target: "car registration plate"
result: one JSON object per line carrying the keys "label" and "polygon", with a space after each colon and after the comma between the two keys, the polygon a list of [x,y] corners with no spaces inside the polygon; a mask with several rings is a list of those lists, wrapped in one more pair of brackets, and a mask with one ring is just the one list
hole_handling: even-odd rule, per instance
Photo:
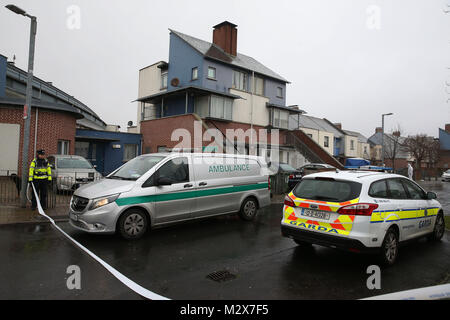
{"label": "car registration plate", "polygon": [[70,219],[75,220],[73,221],[78,221],[78,216],[72,213],[70,215]]}
{"label": "car registration plate", "polygon": [[329,220],[330,218],[330,213],[325,211],[321,211],[309,209],[303,209],[301,213],[302,217],[303,216],[320,219],[325,220]]}

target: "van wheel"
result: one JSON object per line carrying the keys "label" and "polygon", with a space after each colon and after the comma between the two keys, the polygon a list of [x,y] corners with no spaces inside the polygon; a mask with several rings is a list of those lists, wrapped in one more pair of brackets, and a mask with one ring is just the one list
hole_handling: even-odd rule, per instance
{"label": "van wheel", "polygon": [[433,233],[428,236],[428,240],[435,241],[440,241],[442,238],[445,232],[445,223],[444,218],[442,213],[441,212],[437,215],[434,228]]}
{"label": "van wheel", "polygon": [[119,219],[118,224],[119,233],[124,239],[129,240],[135,240],[141,238],[146,232],[148,227],[148,223],[147,216],[140,210],[135,209],[131,209],[123,214]]}
{"label": "van wheel", "polygon": [[242,219],[246,221],[251,221],[255,218],[256,214],[257,214],[258,206],[257,202],[255,198],[247,198],[243,203],[240,210],[239,214]]}
{"label": "van wheel", "polygon": [[395,230],[391,228],[387,231],[381,247],[380,259],[383,265],[390,266],[394,264],[398,256],[398,252],[399,242],[397,232],[395,232]]}

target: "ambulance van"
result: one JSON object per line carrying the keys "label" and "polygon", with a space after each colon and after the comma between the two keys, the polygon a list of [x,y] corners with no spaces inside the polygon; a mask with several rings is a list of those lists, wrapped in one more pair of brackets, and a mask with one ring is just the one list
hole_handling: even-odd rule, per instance
{"label": "ambulance van", "polygon": [[102,180],[83,186],[75,191],[71,200],[69,212],[70,224],[77,229],[91,233],[119,233],[124,239],[139,239],[150,228],[196,219],[229,214],[238,213],[243,220],[250,221],[254,219],[259,209],[270,205],[270,190],[267,164],[260,158],[253,156],[194,153],[166,153],[142,155],[128,162]]}

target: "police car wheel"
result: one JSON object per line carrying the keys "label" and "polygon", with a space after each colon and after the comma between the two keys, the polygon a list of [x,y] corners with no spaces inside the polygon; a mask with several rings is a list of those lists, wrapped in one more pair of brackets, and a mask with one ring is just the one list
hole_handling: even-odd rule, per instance
{"label": "police car wheel", "polygon": [[120,217],[118,225],[119,230],[120,234],[124,239],[131,240],[139,239],[146,233],[148,225],[147,217],[142,211],[133,209],[126,212]]}
{"label": "police car wheel", "polygon": [[445,223],[444,218],[442,213],[439,213],[436,218],[436,220],[433,232],[428,238],[429,240],[434,241],[440,241],[442,238],[445,232]]}
{"label": "police car wheel", "polygon": [[385,265],[390,266],[394,264],[397,258],[398,254],[398,249],[399,245],[398,240],[398,236],[394,229],[393,230],[392,228],[387,231],[381,247],[381,262]]}
{"label": "police car wheel", "polygon": [[246,221],[252,221],[255,217],[258,209],[256,200],[253,198],[247,198],[243,203],[240,210],[239,214],[242,219]]}

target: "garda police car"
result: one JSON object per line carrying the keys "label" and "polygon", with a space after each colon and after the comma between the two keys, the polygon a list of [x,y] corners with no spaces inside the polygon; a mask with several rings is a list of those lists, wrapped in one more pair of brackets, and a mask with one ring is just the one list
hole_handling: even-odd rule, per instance
{"label": "garda police car", "polygon": [[239,212],[242,219],[251,220],[255,218],[258,209],[270,205],[270,196],[267,165],[259,158],[251,156],[193,153],[169,153],[165,154],[152,154],[140,156],[128,162],[102,180],[81,187],[75,191],[71,201],[69,214],[71,226],[90,233],[113,233],[117,231],[126,239],[140,238],[150,227],[162,226],[177,222]]}
{"label": "garda police car", "polygon": [[298,244],[315,244],[358,252],[376,252],[380,254],[383,263],[391,266],[397,258],[399,243],[420,237],[425,236],[432,240],[439,240],[444,236],[445,227],[443,210],[436,198],[436,194],[432,192],[426,192],[413,181],[399,175],[364,171],[338,171],[318,173],[306,176],[285,199],[281,227],[283,236],[291,238]]}

